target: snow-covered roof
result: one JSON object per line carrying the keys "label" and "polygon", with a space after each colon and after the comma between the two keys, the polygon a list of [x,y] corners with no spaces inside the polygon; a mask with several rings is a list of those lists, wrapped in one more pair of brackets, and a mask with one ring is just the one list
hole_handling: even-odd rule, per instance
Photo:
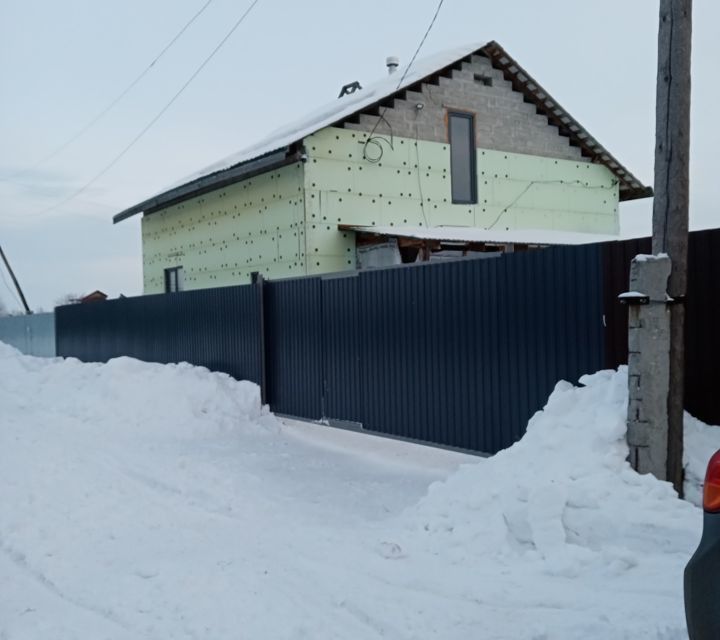
{"label": "snow-covered roof", "polygon": [[340,121],[358,112],[398,91],[408,87],[482,48],[483,43],[474,43],[435,54],[415,62],[403,81],[399,82],[407,67],[402,67],[394,73],[347,96],[326,104],[303,117],[276,130],[258,142],[209,166],[187,177],[173,186],[179,186],[186,183],[229,168],[288,146],[322,129]]}
{"label": "snow-covered roof", "polygon": [[343,230],[348,230],[386,236],[455,242],[471,242],[499,244],[564,245],[580,245],[620,240],[618,236],[591,233],[546,229],[524,229],[494,230],[472,227],[442,226],[427,227],[419,226],[383,226],[341,225]]}
{"label": "snow-covered roof", "polygon": [[474,43],[446,50],[415,61],[409,71],[404,67],[350,95],[326,104],[298,120],[279,128],[258,142],[194,173],[152,197],[117,214],[113,219],[115,223],[141,212],[151,212],[171,203],[194,196],[248,176],[280,166],[301,159],[300,154],[289,155],[288,149],[308,136],[324,128],[341,122],[353,115],[387,100],[395,94],[444,71],[474,54],[479,54],[489,58],[494,67],[499,68],[512,83],[515,90],[523,92],[527,100],[535,103],[555,126],[594,161],[605,165],[618,177],[620,185],[620,198],[624,200],[649,196],[652,192],[631,174],[574,119],[495,42]]}

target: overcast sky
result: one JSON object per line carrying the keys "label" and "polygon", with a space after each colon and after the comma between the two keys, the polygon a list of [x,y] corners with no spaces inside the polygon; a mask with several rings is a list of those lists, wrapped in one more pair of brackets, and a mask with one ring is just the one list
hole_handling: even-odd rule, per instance
{"label": "overcast sky", "polygon": [[[369,82],[384,74],[387,54],[408,62],[435,9],[436,0],[304,0],[262,0],[211,62],[149,132],[110,171],[76,199],[56,207],[109,163],[172,97],[251,3],[247,0],[212,0],[206,10],[131,92],[97,124],[50,161],[39,162],[96,116],[147,66],[207,0],[63,0],[1,0],[0,15],[0,242],[11,260],[32,307],[49,309],[61,295],[101,289],[112,296],[142,293],[139,216],[112,226],[111,216],[202,167],[239,150],[275,128],[336,97],[340,85],[353,81]],[[571,112],[597,139],[646,184],[652,184],[658,0],[505,0],[501,3],[478,0],[447,0],[420,56],[468,42],[497,40]],[[694,0],[691,227],[717,227],[720,189],[713,152],[720,146],[717,121],[720,1]],[[621,204],[623,233],[635,235],[649,232],[651,200]],[[0,279],[0,299],[9,308],[19,307]]]}

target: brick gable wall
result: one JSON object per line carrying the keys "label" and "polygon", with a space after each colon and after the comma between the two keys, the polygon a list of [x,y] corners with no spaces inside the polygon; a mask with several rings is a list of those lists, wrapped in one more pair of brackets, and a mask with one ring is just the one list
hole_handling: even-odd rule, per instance
{"label": "brick gable wall", "polygon": [[[385,122],[379,124],[375,134],[387,137],[391,133],[396,136],[447,143],[447,111],[452,110],[471,112],[475,115],[476,145],[481,148],[578,161],[590,161],[582,156],[579,148],[570,146],[568,138],[560,135],[557,127],[549,124],[547,118],[536,113],[535,105],[524,102],[522,94],[513,90],[510,82],[504,80],[502,72],[493,68],[487,58],[473,55],[470,62],[462,62],[462,70],[454,70],[451,78],[440,77],[440,86],[422,84],[422,92],[407,92],[407,100],[396,100],[393,108],[388,108],[384,113]],[[345,123],[345,128],[361,131],[371,131],[379,117],[362,114],[359,123]],[[488,86],[476,79],[476,75],[491,79],[492,85]],[[422,104],[424,108],[417,110],[416,104]]]}

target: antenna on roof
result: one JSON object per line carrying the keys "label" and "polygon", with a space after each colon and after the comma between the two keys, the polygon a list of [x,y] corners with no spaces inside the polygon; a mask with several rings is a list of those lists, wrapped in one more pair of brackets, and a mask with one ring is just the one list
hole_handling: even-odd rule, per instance
{"label": "antenna on roof", "polygon": [[342,87],[340,92],[337,98],[341,98],[347,95],[353,94],[354,92],[363,89],[358,80],[348,84],[347,84]]}
{"label": "antenna on roof", "polygon": [[391,75],[396,71],[399,66],[399,58],[395,56],[388,56],[386,59],[386,66],[388,70],[388,74]]}

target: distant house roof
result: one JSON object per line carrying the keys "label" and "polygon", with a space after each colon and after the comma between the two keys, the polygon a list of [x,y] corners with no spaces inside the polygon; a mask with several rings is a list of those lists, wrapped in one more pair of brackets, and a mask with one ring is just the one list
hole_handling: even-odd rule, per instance
{"label": "distant house roof", "polygon": [[113,217],[114,224],[140,212],[149,213],[191,197],[210,191],[257,174],[299,161],[303,157],[299,145],[304,138],[326,127],[341,123],[358,112],[371,112],[392,104],[394,99],[403,96],[405,91],[415,89],[423,82],[438,84],[440,76],[450,77],[453,69],[459,69],[461,64],[475,54],[487,57],[495,68],[501,70],[514,89],[524,94],[525,101],[535,104],[538,111],[548,118],[549,123],[558,127],[560,134],[569,138],[570,144],[579,147],[583,155],[593,162],[605,165],[618,178],[620,201],[652,196],[652,189],[645,186],[584,129],[579,123],[495,41],[484,44],[477,43],[441,52],[415,62],[401,83],[404,68],[348,96],[325,105],[299,120],[278,129],[264,139],[193,174],[162,192],[119,213]]}
{"label": "distant house roof", "polygon": [[549,246],[562,245],[580,245],[619,240],[618,236],[547,229],[524,229],[494,230],[472,227],[442,226],[427,227],[419,226],[375,226],[353,225],[339,225],[340,229],[384,236],[465,243],[512,244],[545,245]]}
{"label": "distant house roof", "polygon": [[80,298],[79,298],[78,302],[83,303],[95,302],[100,301],[105,301],[108,296],[104,292],[97,290],[92,292]]}

